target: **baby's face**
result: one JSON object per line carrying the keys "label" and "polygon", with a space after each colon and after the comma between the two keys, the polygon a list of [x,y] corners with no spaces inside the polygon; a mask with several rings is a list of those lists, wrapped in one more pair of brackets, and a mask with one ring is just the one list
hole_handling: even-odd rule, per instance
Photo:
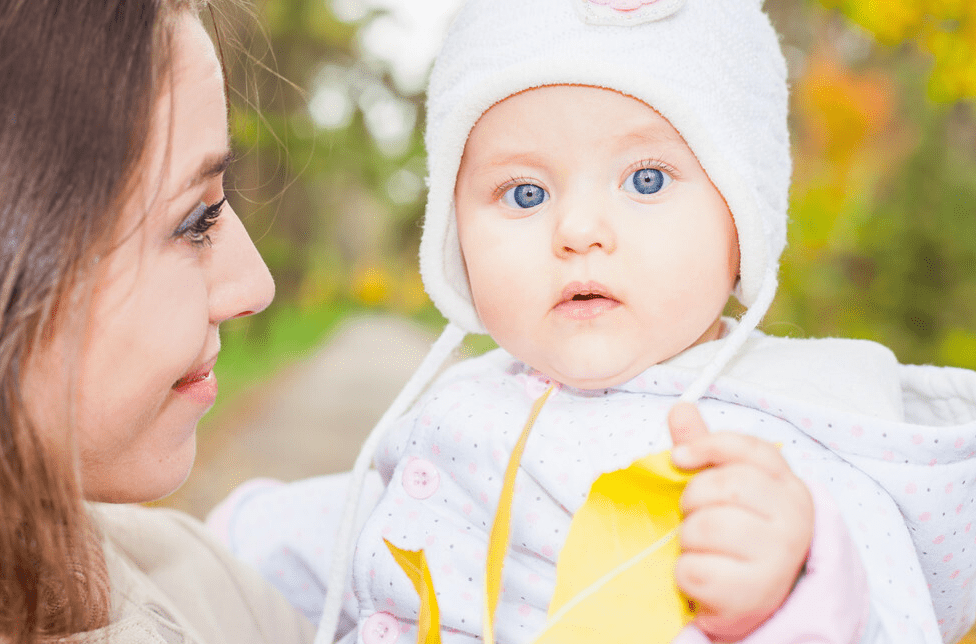
{"label": "baby's face", "polygon": [[738,273],[738,243],[729,209],[682,138],[664,118],[642,102],[610,90],[579,86],[548,86],[513,95],[487,111],[471,131],[462,159],[455,192],[458,231],[476,309],[490,335],[511,354],[561,383],[582,388],[599,388],[618,384],[695,344],[718,337],[721,315]]}

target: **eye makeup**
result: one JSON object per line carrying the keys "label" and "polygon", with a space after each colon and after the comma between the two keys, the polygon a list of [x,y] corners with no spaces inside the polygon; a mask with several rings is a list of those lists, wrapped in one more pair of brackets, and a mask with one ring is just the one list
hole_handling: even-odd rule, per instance
{"label": "eye makeup", "polygon": [[174,239],[183,238],[196,245],[200,245],[211,242],[207,231],[216,223],[220,216],[227,197],[223,197],[216,203],[209,205],[201,201],[183,220],[177,227],[172,236]]}

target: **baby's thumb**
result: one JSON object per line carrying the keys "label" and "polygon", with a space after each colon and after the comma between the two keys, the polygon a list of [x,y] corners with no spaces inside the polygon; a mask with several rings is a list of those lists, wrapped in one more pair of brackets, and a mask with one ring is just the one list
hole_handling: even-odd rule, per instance
{"label": "baby's thumb", "polygon": [[673,444],[676,446],[693,441],[705,436],[709,433],[705,422],[695,404],[687,402],[679,402],[672,407],[668,414],[668,423]]}

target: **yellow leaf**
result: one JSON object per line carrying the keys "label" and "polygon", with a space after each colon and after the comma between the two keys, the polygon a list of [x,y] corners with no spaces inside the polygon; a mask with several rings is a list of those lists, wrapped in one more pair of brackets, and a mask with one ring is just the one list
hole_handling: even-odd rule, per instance
{"label": "yellow leaf", "polygon": [[418,631],[417,644],[440,644],[439,619],[439,610],[426,558],[423,550],[415,551],[402,550],[385,539],[383,539],[394,558],[412,582],[420,598],[420,609],[418,619]]}
{"label": "yellow leaf", "polygon": [[[628,468],[600,476],[593,485],[587,500],[573,518],[569,535],[558,560],[556,588],[550,604],[547,627],[534,644],[590,644],[594,641],[609,641],[618,644],[667,644],[694,618],[686,599],[679,593],[674,580],[674,566],[681,549],[676,534],[681,520],[679,499],[692,474],[673,468],[668,451],[641,458]],[[552,388],[537,400],[509,459],[489,541],[486,567],[483,642],[494,643],[493,620],[501,590],[502,571],[508,543],[516,474],[530,432]]]}
{"label": "yellow leaf", "polygon": [[693,617],[686,600],[679,592],[674,581],[674,564],[680,552],[677,530],[681,520],[679,498],[692,473],[681,472],[672,466],[668,451],[640,459],[628,468],[602,475],[593,485],[587,500],[573,518],[569,534],[558,561],[556,587],[550,605],[547,626],[535,644],[571,644],[607,641],[617,644],[670,642]]}
{"label": "yellow leaf", "polygon": [[495,612],[500,595],[503,566],[508,544],[516,475],[527,440],[536,419],[553,389],[551,386],[534,404],[521,434],[511,454],[504,476],[501,494],[489,538],[485,578],[485,602],[483,614],[483,643],[494,644],[493,624]]}

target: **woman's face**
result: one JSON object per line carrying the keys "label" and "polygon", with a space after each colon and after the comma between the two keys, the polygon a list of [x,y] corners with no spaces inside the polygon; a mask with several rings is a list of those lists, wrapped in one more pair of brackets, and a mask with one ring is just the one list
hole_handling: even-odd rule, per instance
{"label": "woman's face", "polygon": [[174,29],[173,66],[153,116],[152,131],[139,181],[123,210],[113,249],[103,254],[79,289],[90,294],[90,308],[73,311],[70,302],[62,303],[56,313],[54,337],[34,352],[24,376],[28,412],[46,441],[64,448],[73,430],[78,452],[83,490],[86,499],[114,502],[140,502],[159,498],[179,487],[194,461],[196,424],[214,403],[217,386],[212,370],[220,347],[218,325],[225,320],[258,312],[269,304],[275,291],[272,278],[236,214],[223,200],[223,173],[229,158],[228,130],[221,69],[209,38],[197,18],[187,14],[179,16]]}

